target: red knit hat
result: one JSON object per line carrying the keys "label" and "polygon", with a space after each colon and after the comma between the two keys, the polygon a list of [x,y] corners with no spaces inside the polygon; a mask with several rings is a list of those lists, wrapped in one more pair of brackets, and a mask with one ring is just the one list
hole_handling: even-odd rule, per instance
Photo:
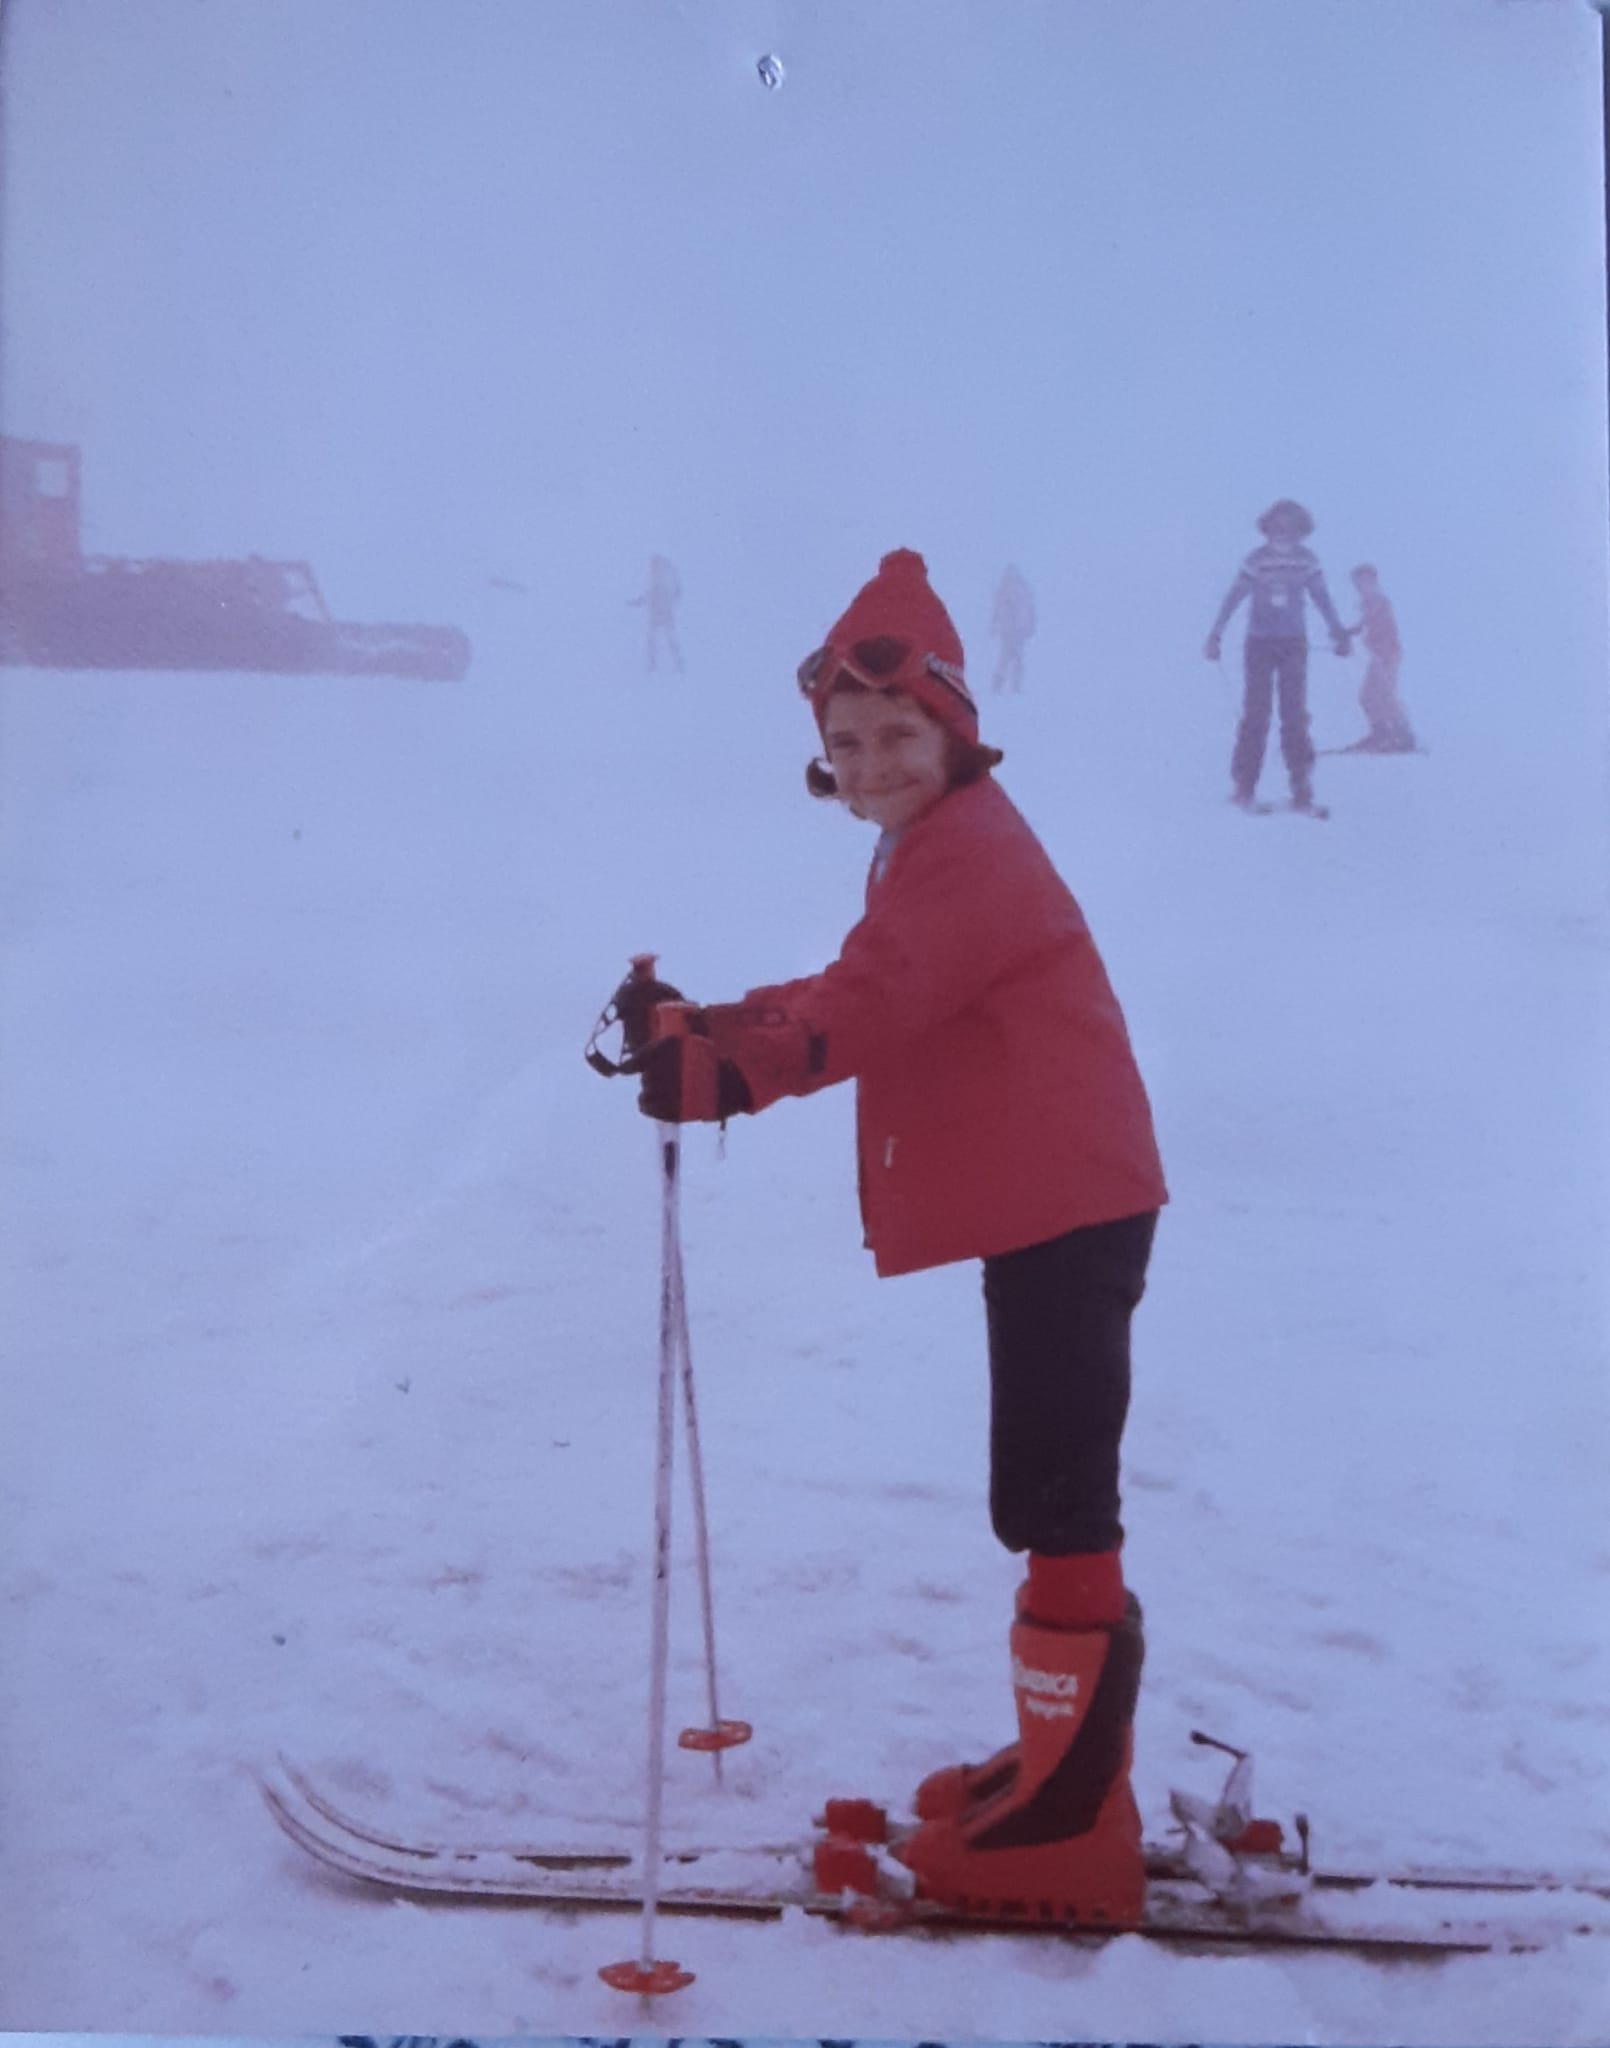
{"label": "red knit hat", "polygon": [[[833,686],[843,668],[868,687],[896,687],[912,696],[940,722],[976,746],[979,736],[978,711],[965,683],[963,646],[948,612],[930,586],[923,557],[910,549],[900,549],[884,556],[873,579],[866,583],[830,632],[823,647],[801,666],[800,680],[821,729]],[[870,656],[877,642],[875,658],[858,657],[856,649],[867,648]]]}

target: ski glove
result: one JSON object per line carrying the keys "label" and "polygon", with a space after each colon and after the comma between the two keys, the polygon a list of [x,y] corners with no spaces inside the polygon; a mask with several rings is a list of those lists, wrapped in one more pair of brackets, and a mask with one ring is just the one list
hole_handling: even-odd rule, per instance
{"label": "ski glove", "polygon": [[657,1121],[678,1124],[697,1121],[726,1122],[731,1115],[752,1112],[754,1098],[742,1072],[734,1062],[720,1058],[710,1040],[704,1014],[691,1006],[681,1006],[668,1017],[662,1008],[656,1015],[656,1035],[639,1056],[641,1113]]}
{"label": "ski glove", "polygon": [[636,1058],[649,1044],[655,1033],[655,1009],[660,1004],[674,1004],[686,1007],[686,1000],[679,989],[653,978],[640,978],[635,974],[624,980],[612,997],[606,1017],[612,1012],[621,1024],[623,1048],[626,1055],[623,1071],[634,1071]]}
{"label": "ski glove", "polygon": [[1205,658],[1211,661],[1219,661],[1221,654],[1221,646],[1219,636],[1211,633],[1205,644],[1203,650]]}

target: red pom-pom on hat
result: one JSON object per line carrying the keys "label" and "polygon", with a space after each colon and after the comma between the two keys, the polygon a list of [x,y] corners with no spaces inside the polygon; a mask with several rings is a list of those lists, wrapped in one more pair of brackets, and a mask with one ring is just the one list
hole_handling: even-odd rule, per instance
{"label": "red pom-pom on hat", "polygon": [[928,583],[928,573],[924,557],[914,549],[902,548],[889,552],[879,560],[878,579],[906,577],[918,578],[924,583]]}

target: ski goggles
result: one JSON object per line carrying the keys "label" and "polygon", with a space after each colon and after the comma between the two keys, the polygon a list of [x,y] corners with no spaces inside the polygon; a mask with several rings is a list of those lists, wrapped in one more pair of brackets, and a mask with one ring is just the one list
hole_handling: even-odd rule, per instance
{"label": "ski goggles", "polygon": [[911,643],[883,641],[859,644],[852,653],[825,645],[806,657],[795,673],[800,693],[814,705],[824,700],[845,680],[871,691],[902,686],[902,678],[930,677],[940,683],[974,718],[978,712],[960,667],[930,653],[919,655]]}

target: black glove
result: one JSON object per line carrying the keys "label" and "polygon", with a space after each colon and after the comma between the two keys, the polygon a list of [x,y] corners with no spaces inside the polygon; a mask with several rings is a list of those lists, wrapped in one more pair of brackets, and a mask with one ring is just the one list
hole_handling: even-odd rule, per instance
{"label": "black glove", "polygon": [[653,979],[641,979],[631,975],[619,986],[611,1000],[611,1006],[622,1027],[623,1049],[629,1060],[643,1051],[651,1040],[654,1007],[661,1003],[682,1003],[687,1000],[675,986]]}
{"label": "black glove", "polygon": [[656,1038],[638,1055],[637,1068],[640,1075],[640,1112],[657,1121],[678,1124],[696,1121],[726,1122],[730,1116],[753,1111],[753,1096],[741,1069],[733,1062],[719,1058],[696,1011],[687,1033]]}

